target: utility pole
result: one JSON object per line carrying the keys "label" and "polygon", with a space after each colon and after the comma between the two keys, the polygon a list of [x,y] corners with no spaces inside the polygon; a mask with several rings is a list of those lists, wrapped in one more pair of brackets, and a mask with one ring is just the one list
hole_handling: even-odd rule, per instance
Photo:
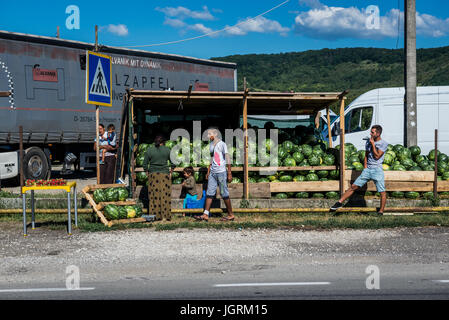
{"label": "utility pole", "polygon": [[407,147],[417,145],[417,93],[416,85],[417,81],[416,70],[416,0],[405,0],[404,11],[405,9],[404,38],[405,63],[404,74],[405,94],[404,105],[404,145]]}
{"label": "utility pole", "polygon": [[[100,167],[99,160],[100,162],[99,135],[99,120],[100,116],[99,109],[99,105],[96,105],[96,162],[97,180],[97,184],[100,184]],[[94,51],[96,52],[100,51],[98,49],[98,27],[99,26],[95,25],[95,47]]]}

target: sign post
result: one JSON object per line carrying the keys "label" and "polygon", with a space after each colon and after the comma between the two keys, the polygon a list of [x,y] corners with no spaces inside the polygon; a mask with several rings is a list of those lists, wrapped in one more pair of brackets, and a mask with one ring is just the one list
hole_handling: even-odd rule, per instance
{"label": "sign post", "polygon": [[[111,85],[112,81],[112,72],[111,59],[109,56],[95,52],[87,51],[86,56],[86,103],[96,105],[96,147],[97,169],[97,184],[100,184],[99,153],[99,106],[103,106],[112,107],[112,101]],[[96,41],[95,50],[98,51],[97,38],[97,25],[96,27]]]}

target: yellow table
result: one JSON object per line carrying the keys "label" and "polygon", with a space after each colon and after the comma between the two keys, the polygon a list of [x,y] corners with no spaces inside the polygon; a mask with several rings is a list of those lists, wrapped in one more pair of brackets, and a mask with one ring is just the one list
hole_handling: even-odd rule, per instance
{"label": "yellow table", "polygon": [[32,229],[35,230],[35,210],[34,195],[34,191],[47,190],[61,190],[67,192],[68,220],[68,234],[70,235],[72,234],[71,225],[71,191],[73,188],[74,198],[75,225],[77,228],[77,205],[76,182],[72,181],[63,186],[35,186],[37,185],[22,187],[22,194],[23,216],[23,224],[24,236],[27,236],[27,231],[26,208],[26,192],[31,190],[31,201],[32,223]]}

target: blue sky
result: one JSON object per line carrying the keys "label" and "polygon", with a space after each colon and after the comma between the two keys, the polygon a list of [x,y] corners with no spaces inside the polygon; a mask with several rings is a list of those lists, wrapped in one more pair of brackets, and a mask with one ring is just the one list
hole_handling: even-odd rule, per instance
{"label": "blue sky", "polygon": [[[99,43],[109,45],[124,47],[143,45],[150,45],[196,37],[226,28],[227,30],[197,39],[168,45],[138,47],[145,50],[183,55],[201,58],[207,58],[237,54],[260,53],[275,53],[327,48],[362,47],[403,48],[402,26],[403,20],[404,0],[291,0],[262,16],[246,21],[284,2],[285,0],[220,1],[214,0],[176,1],[168,0],[98,1],[73,0],[69,1],[44,1],[3,1],[0,13],[0,30],[48,36],[56,36],[56,27],[60,26],[61,38],[94,43],[94,25],[100,26]],[[417,1],[417,48],[424,48],[445,46],[449,45],[449,1]],[[73,11],[67,14],[65,9],[72,4],[79,8],[79,29],[67,30],[66,21]],[[375,6],[379,9],[378,20],[374,10],[369,15],[366,9],[370,6]],[[398,18],[401,23],[399,27],[400,31],[398,36]]]}

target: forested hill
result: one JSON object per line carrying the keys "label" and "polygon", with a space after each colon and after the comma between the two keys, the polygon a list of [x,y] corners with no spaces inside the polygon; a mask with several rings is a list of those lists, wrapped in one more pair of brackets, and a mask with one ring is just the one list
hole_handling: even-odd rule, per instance
{"label": "forested hill", "polygon": [[[403,72],[404,68],[404,49],[393,50],[376,48],[341,48],[339,49],[327,49],[275,54],[258,54],[236,55],[221,57],[215,57],[210,59],[237,63],[239,91],[243,86],[243,76],[247,79],[248,88],[253,91],[279,91],[283,92],[292,90],[300,92],[311,92],[315,91],[334,92],[349,90],[348,103],[362,93],[375,88],[403,86],[404,80]],[[449,47],[443,47],[417,50],[417,58],[418,86],[449,85]]]}

